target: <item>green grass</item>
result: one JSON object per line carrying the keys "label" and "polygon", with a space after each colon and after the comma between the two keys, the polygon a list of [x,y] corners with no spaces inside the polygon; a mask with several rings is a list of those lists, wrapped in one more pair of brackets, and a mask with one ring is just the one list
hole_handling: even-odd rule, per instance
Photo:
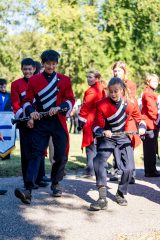
{"label": "green grass", "polygon": [[[85,148],[82,153],[81,147],[81,143],[82,135],[78,134],[70,134],[70,147],[69,160],[66,167],[67,172],[79,171],[80,169],[84,169],[86,163],[85,152]],[[3,161],[0,160],[0,177],[15,176],[20,176],[21,174],[20,152],[19,149],[19,141],[17,141],[16,144],[16,148],[11,154],[11,160]],[[136,167],[142,167],[143,169],[143,158],[142,145],[135,149],[135,155]],[[51,166],[50,161],[46,157],[45,163],[46,173],[50,173]],[[110,157],[109,162],[112,163],[112,157]],[[158,162],[158,165],[160,165],[160,162]]]}
{"label": "green grass", "polygon": [[[71,134],[70,137],[70,141],[71,141],[70,145],[70,149],[69,160],[67,164],[66,169],[68,171],[75,171],[79,169],[81,169],[85,167],[85,155],[81,150],[81,135]],[[10,160],[6,160],[4,161],[0,160],[0,177],[15,176],[20,176],[21,174],[21,168],[20,153],[20,149],[19,142],[17,139],[16,143],[16,147],[11,154],[11,158]],[[46,156],[45,163],[45,165],[46,173],[50,173],[51,167],[51,165],[49,160]]]}

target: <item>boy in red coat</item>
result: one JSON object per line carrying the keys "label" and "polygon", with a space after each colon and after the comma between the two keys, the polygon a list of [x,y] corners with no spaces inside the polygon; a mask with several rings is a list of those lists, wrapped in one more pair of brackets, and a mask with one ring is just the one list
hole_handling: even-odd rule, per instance
{"label": "boy in red coat", "polygon": [[153,130],[153,133],[149,134],[148,133],[143,141],[144,162],[145,177],[160,177],[160,173],[156,168],[156,157],[157,141],[159,130],[157,124],[159,125],[160,119],[158,115],[158,111],[157,98],[155,91],[158,86],[159,82],[159,80],[158,76],[154,74],[151,74],[147,76],[147,86],[146,86],[142,96],[142,114],[144,115],[146,122],[148,131],[149,130]]}
{"label": "boy in red coat", "polygon": [[[31,200],[31,190],[37,176],[40,163],[42,159],[43,154],[48,145],[49,139],[51,135],[55,149],[54,156],[55,163],[52,166],[51,178],[52,182],[51,189],[54,197],[60,197],[62,193],[59,183],[63,178],[64,174],[64,169],[68,159],[69,142],[69,138],[66,121],[66,116],[69,116],[75,102],[71,85],[71,81],[70,78],[62,74],[56,72],[56,68],[58,64],[58,61],[60,54],[53,50],[47,50],[42,53],[41,57],[42,63],[44,67],[44,72],[37,74],[30,78],[27,91],[26,96],[23,102],[23,109],[26,115],[31,117],[34,123],[33,134],[32,157],[27,170],[26,183],[26,190],[16,189],[15,192],[16,197],[20,198],[23,203],[30,204]],[[48,112],[49,116],[41,119],[39,112]],[[32,104],[34,100],[35,97],[36,103],[36,111]],[[61,113],[58,111],[61,110]]]}
{"label": "boy in red coat", "polygon": [[79,119],[79,126],[78,128],[79,130],[83,128],[83,135],[82,144],[81,148],[85,147],[86,149],[87,163],[86,173],[85,177],[91,178],[95,175],[94,171],[93,162],[93,158],[95,157],[96,153],[96,147],[94,143],[93,135],[92,131],[92,127],[95,117],[96,107],[96,103],[100,100],[105,97],[105,93],[102,85],[99,81],[101,77],[101,76],[97,71],[93,70],[92,70],[88,72],[87,80],[88,84],[90,87],[85,91],[84,96],[83,102],[81,107],[78,119]]}
{"label": "boy in red coat", "polygon": [[[13,109],[13,111],[15,114],[15,118],[17,119],[23,117],[23,113],[22,102],[26,94],[26,90],[28,86],[29,79],[33,76],[35,69],[35,63],[33,59],[31,58],[24,58],[21,62],[21,68],[23,75],[24,76],[12,82],[11,87],[11,101]],[[32,129],[29,127],[32,127],[32,120],[29,120],[26,124],[26,122],[21,123],[17,125],[17,128],[19,128],[20,142],[21,162],[22,173],[24,184],[25,184],[26,175],[28,164],[30,160],[31,156],[32,140]],[[39,186],[44,187],[48,185],[42,181],[42,179],[45,174],[44,159],[42,161],[39,169],[39,173],[36,180],[36,184],[32,187],[35,188],[35,189],[39,187]]]}

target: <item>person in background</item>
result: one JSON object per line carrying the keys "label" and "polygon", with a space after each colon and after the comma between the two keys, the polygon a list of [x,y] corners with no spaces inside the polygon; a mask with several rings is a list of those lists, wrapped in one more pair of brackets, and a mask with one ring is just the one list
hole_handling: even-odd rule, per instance
{"label": "person in background", "polygon": [[[0,189],[0,195],[4,195],[7,191],[8,190]],[[2,133],[0,131],[0,141],[4,141]]]}
{"label": "person in background", "polygon": [[156,164],[157,142],[160,124],[160,114],[158,114],[158,111],[157,96],[155,92],[158,86],[159,82],[159,77],[155,74],[149,74],[146,79],[146,86],[143,93],[142,98],[142,113],[145,118],[147,126],[147,130],[152,130],[154,131],[149,134],[147,134],[143,140],[143,145],[144,161],[144,165],[145,177],[160,177],[160,172],[156,169]]}
{"label": "person in background", "polygon": [[113,74],[114,77],[118,77],[122,79],[122,80],[126,85],[129,92],[130,97],[135,98],[136,96],[136,83],[128,79],[127,74],[127,67],[125,63],[121,61],[117,61],[119,62],[115,62],[112,68]]}
{"label": "person in background", "polygon": [[74,134],[79,133],[77,127],[78,129],[78,117],[80,109],[81,104],[81,100],[79,99],[77,99],[74,106],[72,111],[70,115],[70,124],[69,133],[70,133],[72,132],[72,128],[73,126],[73,131]]}
{"label": "person in background", "polygon": [[[0,78],[0,112],[3,111],[12,111],[11,104],[11,97],[9,92],[7,92],[7,80],[2,78]],[[10,154],[6,155],[8,156],[2,157],[0,158],[3,160],[9,160],[10,158]]]}
{"label": "person in background", "polygon": [[93,159],[96,155],[96,146],[94,143],[93,135],[92,130],[92,126],[95,118],[96,110],[96,104],[97,102],[105,97],[105,92],[101,83],[99,82],[101,78],[101,74],[98,71],[94,70],[90,70],[87,75],[87,80],[89,87],[85,92],[83,102],[79,113],[78,122],[78,130],[84,129],[83,130],[83,136],[81,148],[83,149],[85,147],[86,151],[87,163],[86,171],[86,175],[84,175],[84,177],[91,178],[95,175],[93,164]]}
{"label": "person in background", "polygon": [[37,74],[38,74],[44,71],[43,65],[38,61],[35,61],[35,70],[34,75]]}
{"label": "person in background", "polygon": [[96,178],[96,184],[98,189],[99,195],[98,200],[94,203],[90,205],[90,209],[96,211],[106,209],[108,205],[106,197],[107,196],[106,189],[106,182],[107,176],[106,165],[106,161],[114,151],[115,147],[119,149],[119,159],[118,166],[122,173],[117,192],[115,198],[117,203],[122,206],[127,206],[127,201],[124,195],[127,194],[128,185],[132,176],[133,169],[134,165],[134,160],[132,142],[130,138],[124,134],[120,134],[119,136],[115,136],[112,134],[119,132],[130,131],[129,118],[133,117],[139,127],[139,134],[141,135],[145,134],[146,125],[142,118],[138,105],[135,105],[128,97],[126,84],[119,78],[115,77],[109,81],[108,86],[108,96],[97,103],[97,108],[95,116],[95,120],[93,126],[93,131],[95,136],[99,135],[103,136],[99,140],[96,157],[93,160]]}
{"label": "person in background", "polygon": [[[11,99],[13,110],[15,114],[15,119],[23,117],[23,115],[22,102],[26,94],[26,91],[30,77],[33,76],[35,69],[35,63],[33,59],[29,58],[26,58],[21,61],[21,68],[23,75],[23,77],[16,80],[12,82],[11,87]],[[22,176],[23,176],[24,186],[26,183],[26,174],[28,166],[29,160],[30,162],[32,147],[32,122],[30,119],[27,123],[23,122],[17,125],[19,129],[20,137],[20,142],[21,160]],[[36,184],[32,188],[36,189],[39,187],[46,187],[48,184],[42,181],[43,176],[45,175],[44,171],[44,157],[43,155],[43,160],[40,166],[40,168],[38,176],[36,180]]]}

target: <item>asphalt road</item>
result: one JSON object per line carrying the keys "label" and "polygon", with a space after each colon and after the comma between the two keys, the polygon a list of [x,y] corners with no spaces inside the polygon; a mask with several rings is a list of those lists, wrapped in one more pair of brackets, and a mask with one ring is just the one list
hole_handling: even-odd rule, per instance
{"label": "asphalt road", "polygon": [[[138,170],[136,184],[129,186],[129,193],[126,197],[129,203],[127,207],[120,206],[115,202],[114,198],[117,188],[117,184],[108,182],[108,199],[109,203],[108,210],[96,212],[89,211],[89,207],[90,203],[97,199],[98,195],[96,189],[95,182],[89,180],[78,178],[77,176],[73,175],[66,176],[62,184],[64,192],[63,197],[59,198],[52,198],[50,187],[37,189],[33,191],[33,199],[31,205],[25,205],[18,200],[14,195],[14,188],[22,186],[22,179],[19,177],[7,178],[0,178],[0,188],[5,188],[9,190],[6,195],[0,197],[0,240],[40,240],[44,239],[51,240],[96,240],[139,239],[145,235],[147,240],[160,240],[160,178],[143,178],[143,170]],[[153,237],[153,238],[148,237],[151,232]]]}

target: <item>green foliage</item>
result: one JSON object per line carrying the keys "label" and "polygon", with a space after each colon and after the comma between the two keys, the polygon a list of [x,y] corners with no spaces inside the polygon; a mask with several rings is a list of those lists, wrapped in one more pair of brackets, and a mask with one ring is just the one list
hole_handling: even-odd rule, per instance
{"label": "green foliage", "polygon": [[15,77],[19,71],[18,70],[17,63],[18,55],[16,46],[13,44],[12,39],[9,35],[8,32],[8,27],[12,22],[14,18],[14,14],[16,14],[16,11],[22,11],[23,7],[28,5],[30,1],[27,0],[23,1],[23,3],[19,0],[17,1],[13,0],[10,0],[1,2],[0,5],[0,76],[9,80],[10,81],[14,79],[14,75]]}
{"label": "green foliage", "polygon": [[74,91],[77,98],[82,96],[84,91],[87,87],[86,78],[86,73],[90,68],[94,68],[100,71],[107,81],[112,75],[111,68],[112,64],[118,60],[126,61],[129,71],[129,78],[137,82],[139,93],[142,92],[145,75],[149,72],[160,74],[160,57],[159,53],[160,47],[160,0],[104,0],[102,6],[101,1],[95,0],[41,0],[37,1],[31,0],[6,0],[0,3],[0,76],[5,77],[11,81],[21,75],[20,62],[24,57],[31,57],[39,61],[39,57],[42,51],[51,48],[61,52],[61,58],[58,70],[72,77]]}
{"label": "green foliage", "polygon": [[102,11],[104,16],[102,17],[105,21],[105,29],[107,33],[105,54],[108,55],[111,61],[121,60],[125,60],[129,66],[131,71],[131,76],[134,77],[138,85],[138,87],[142,85],[142,80],[147,72],[153,72],[158,74],[160,73],[159,62],[159,54],[158,54],[160,47],[160,17],[159,13],[160,9],[160,0],[149,1],[151,0],[140,0],[142,1],[134,0],[112,0],[108,1],[105,1]]}
{"label": "green foliage", "polygon": [[86,87],[85,83],[86,81],[86,73],[89,68],[97,68],[102,71],[105,67],[107,60],[103,50],[104,33],[100,33],[98,29],[98,23],[97,14],[95,6],[83,5],[75,3],[79,1],[69,1],[73,3],[68,5],[68,1],[53,1],[48,1],[48,6],[47,15],[41,14],[39,16],[39,20],[44,29],[46,29],[46,34],[48,34],[53,38],[52,45],[47,47],[54,48],[62,53],[61,61],[59,66],[59,70],[72,77],[74,89],[76,96],[80,96]]}

